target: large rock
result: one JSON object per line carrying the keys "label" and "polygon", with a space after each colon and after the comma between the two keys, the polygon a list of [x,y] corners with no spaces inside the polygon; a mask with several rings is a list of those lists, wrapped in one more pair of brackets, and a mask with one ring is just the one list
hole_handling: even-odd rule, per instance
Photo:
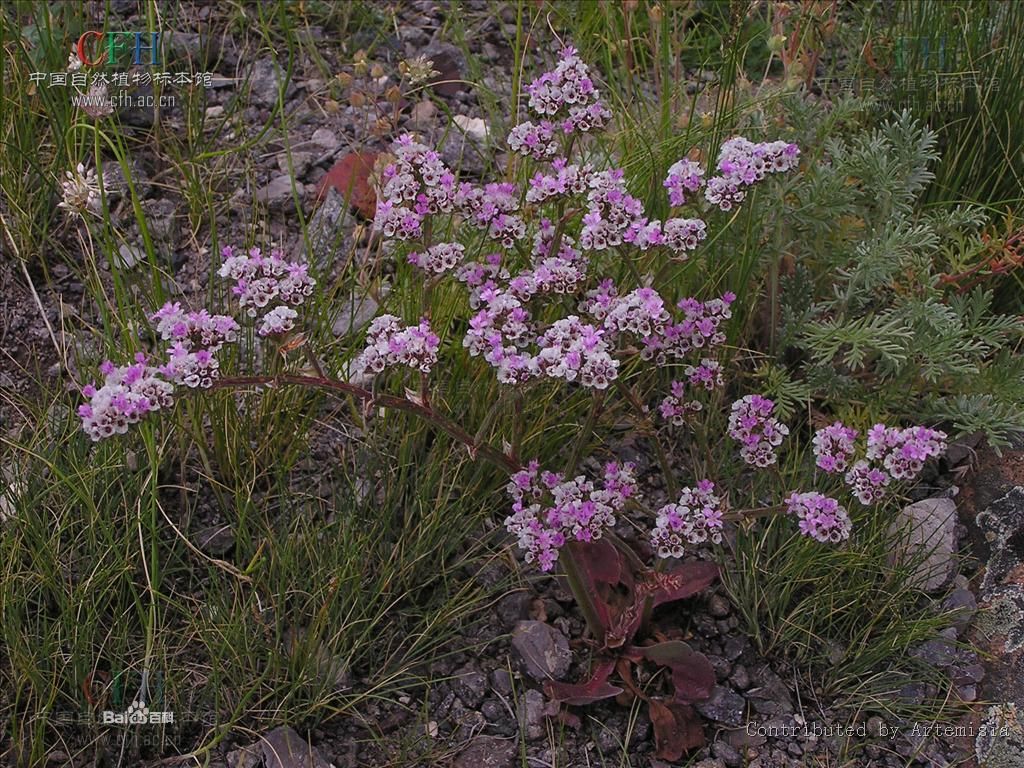
{"label": "large rock", "polygon": [[889,533],[895,542],[889,558],[891,567],[897,567],[903,564],[916,564],[909,580],[914,586],[929,592],[942,588],[955,574],[955,530],[957,522],[956,506],[952,500],[947,498],[932,498],[913,503],[904,508],[890,525]]}

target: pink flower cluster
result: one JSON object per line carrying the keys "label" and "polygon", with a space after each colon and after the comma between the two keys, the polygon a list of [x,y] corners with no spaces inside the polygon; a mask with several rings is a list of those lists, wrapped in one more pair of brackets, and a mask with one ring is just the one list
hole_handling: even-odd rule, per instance
{"label": "pink flower cluster", "polygon": [[775,463],[777,459],[775,451],[789,433],[788,427],[772,417],[774,402],[760,395],[748,395],[733,403],[728,424],[728,432],[731,437],[741,443],[740,454],[746,463],[759,467],[766,467]]}
{"label": "pink flower cluster", "polygon": [[701,480],[695,488],[683,488],[678,502],[665,505],[657,511],[656,525],[651,536],[652,545],[659,558],[682,557],[684,553],[684,544],[699,545],[709,541],[716,544],[721,543],[723,524],[723,503],[714,492],[715,485],[710,480]]}
{"label": "pink flower cluster", "polygon": [[358,374],[376,374],[391,366],[404,365],[428,374],[436,362],[440,341],[438,336],[432,332],[426,319],[421,320],[417,326],[404,326],[397,316],[386,314],[377,317],[371,323],[367,333],[367,346],[353,364],[352,371]]}
{"label": "pink flower cluster", "polygon": [[696,192],[704,183],[704,170],[700,164],[687,158],[682,158],[669,168],[668,175],[662,184],[668,191],[669,201],[672,206],[682,206],[686,201],[686,194]]}
{"label": "pink flower cluster", "polygon": [[536,363],[541,373],[553,378],[561,378],[571,382],[578,380],[584,386],[596,389],[606,389],[611,381],[617,377],[618,361],[611,357],[608,346],[603,338],[604,332],[584,323],[575,314],[556,322],[546,330],[538,342],[541,348],[536,357]]}
{"label": "pink flower cluster", "polygon": [[724,379],[720,363],[711,359],[703,358],[697,366],[688,366],[683,370],[691,385],[702,387],[707,390],[712,390],[724,384]]}
{"label": "pink flower cluster", "polygon": [[921,426],[906,428],[887,427],[883,424],[877,424],[868,431],[866,458],[855,463],[846,474],[845,479],[853,493],[864,506],[876,503],[885,497],[886,489],[893,480],[910,481],[916,478],[929,458],[941,455],[946,449],[946,433]]}
{"label": "pink flower cluster", "polygon": [[471,261],[464,262],[455,272],[456,279],[464,284],[470,289],[469,304],[472,309],[478,309],[482,304],[481,295],[484,291],[498,291],[498,285],[497,280],[507,280],[509,276],[508,270],[502,267],[502,257],[500,253],[494,253],[486,256],[483,262]]}
{"label": "pink flower cluster", "polygon": [[381,193],[377,202],[374,220],[374,228],[388,238],[407,240],[419,238],[422,232],[422,223],[427,214],[450,213],[455,208],[458,187],[455,175],[447,168],[438,153],[417,142],[408,134],[403,134],[393,144],[391,148],[396,160],[384,169],[381,176]]}
{"label": "pink flower cluster", "polygon": [[130,425],[137,423],[149,413],[170,407],[173,402],[173,385],[164,379],[162,370],[147,364],[145,355],[141,352],[136,354],[134,364],[118,367],[108,360],[100,366],[100,371],[104,376],[104,384],[98,388],[92,383],[82,388],[82,395],[90,401],[79,406],[78,413],[82,420],[83,430],[95,441],[126,433]]}
{"label": "pink flower cluster", "polygon": [[854,496],[865,506],[880,502],[885,496],[886,490],[892,479],[888,473],[871,465],[867,460],[859,460],[846,473],[845,480]]}
{"label": "pink flower cluster", "polygon": [[734,137],[723,143],[718,160],[718,170],[721,175],[708,179],[705,191],[706,200],[724,211],[730,210],[745,198],[746,188],[763,179],[766,174],[785,172],[797,167],[800,153],[797,145],[779,141],[754,143],[742,137]]}
{"label": "pink flower cluster", "polygon": [[854,442],[858,434],[857,430],[847,427],[837,420],[832,424],[816,431],[812,442],[817,467],[828,473],[835,473],[845,471],[854,453]]}
{"label": "pink flower cluster", "polygon": [[408,262],[428,272],[440,274],[453,270],[463,262],[466,247],[459,243],[442,243],[432,246],[423,254],[413,252],[408,255]]}
{"label": "pink flower cluster", "polygon": [[567,109],[569,115],[563,119],[561,126],[563,133],[584,132],[603,127],[612,114],[600,103],[598,91],[589,75],[589,69],[579,57],[575,48],[568,46],[562,50],[555,69],[544,73],[526,87],[530,109],[541,116],[554,117]]}
{"label": "pink flower cluster", "polygon": [[219,276],[236,281],[231,291],[238,299],[240,305],[250,317],[255,317],[272,302],[276,301],[293,306],[300,306],[312,292],[315,282],[308,274],[308,264],[286,261],[281,251],[276,249],[265,257],[257,246],[244,253],[236,253],[232,246],[226,246],[222,251],[223,262],[218,272]]}
{"label": "pink flower cluster", "polygon": [[687,421],[690,415],[700,412],[704,406],[697,400],[687,401],[685,397],[685,384],[680,381],[672,381],[671,386],[671,393],[663,399],[659,406],[659,412],[664,419],[676,426],[683,426]]}
{"label": "pink flower cluster", "polygon": [[839,505],[838,501],[816,492],[799,493],[794,492],[786,499],[787,513],[798,517],[800,533],[823,543],[836,543],[848,539],[851,531],[851,521],[845,509]]}
{"label": "pink flower cluster", "polygon": [[530,354],[523,351],[532,339],[529,313],[521,301],[509,292],[489,288],[480,292],[479,298],[484,307],[469,320],[469,327],[462,344],[468,349],[471,356],[481,356],[496,369],[499,381],[506,384],[521,383],[534,377],[538,370],[536,362]]}
{"label": "pink flower cluster", "polygon": [[525,198],[527,203],[542,203],[551,199],[571,195],[580,195],[588,190],[588,181],[591,171],[589,165],[582,168],[569,163],[565,158],[556,158],[552,163],[553,174],[543,174],[538,170],[530,181]]}
{"label": "pink flower cluster", "polygon": [[294,328],[294,323],[299,314],[295,310],[287,306],[282,305],[274,308],[265,314],[260,327],[257,332],[261,336],[265,337],[273,335],[280,335],[286,333]]}
{"label": "pink flower cluster", "polygon": [[866,458],[870,461],[880,461],[884,469],[896,480],[912,480],[919,474],[928,458],[940,456],[946,449],[946,433],[921,426],[902,429],[876,424],[867,434],[867,451]]}
{"label": "pink flower cluster", "polygon": [[159,370],[171,382],[193,388],[209,388],[219,374],[219,365],[213,353],[219,351],[223,344],[236,341],[239,325],[233,318],[222,315],[210,315],[206,310],[184,312],[179,302],[168,302],[150,317],[163,340],[174,342],[167,352],[168,356],[167,362]]}
{"label": "pink flower cluster", "polygon": [[519,546],[525,551],[525,558],[528,563],[536,562],[542,571],[551,571],[558,556],[558,551],[568,540],[591,541],[601,538],[604,530],[614,525],[615,517],[628,499],[637,495],[637,487],[632,464],[609,463],[605,467],[602,487],[597,487],[583,476],[567,481],[559,474],[538,471],[538,462],[531,462],[528,468],[512,475],[507,490],[512,499],[512,514],[505,519],[506,530],[518,537]]}

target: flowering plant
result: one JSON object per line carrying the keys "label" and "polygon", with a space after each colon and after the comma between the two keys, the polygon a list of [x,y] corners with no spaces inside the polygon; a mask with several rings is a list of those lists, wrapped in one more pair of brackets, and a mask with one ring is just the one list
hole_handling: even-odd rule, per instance
{"label": "flowering plant", "polygon": [[[561,570],[586,619],[596,651],[590,679],[579,685],[548,681],[549,712],[619,695],[624,689],[608,681],[614,671],[625,687],[648,702],[661,758],[675,759],[704,741],[692,704],[709,696],[715,679],[709,660],[680,640],[644,636],[654,608],[698,593],[717,578],[717,566],[706,560],[707,546],[721,543],[727,523],[748,514],[786,513],[796,518],[801,534],[837,544],[851,535],[851,520],[839,500],[814,491],[795,491],[777,508],[730,510],[726,491],[704,476],[680,488],[657,434],[653,442],[671,499],[653,513],[646,509],[634,465],[608,461],[597,479],[581,473],[576,451],[557,472],[520,456],[520,439],[494,446],[433,404],[430,375],[444,355],[464,352],[492,369],[498,381],[522,397],[546,380],[589,391],[593,406],[584,430],[592,430],[605,398],[616,393],[645,424],[652,418],[649,403],[626,382],[626,375],[646,368],[679,372],[654,409],[667,430],[696,428],[709,391],[723,391],[727,383],[715,350],[722,345],[735,294],[673,300],[640,273],[648,253],[686,261],[707,237],[707,215],[740,205],[751,186],[796,168],[800,150],[793,144],[732,138],[722,145],[713,176],[693,157],[672,164],[663,183],[674,215],[664,221],[647,218],[642,202],[629,193],[622,169],[595,167],[579,158],[591,135],[611,120],[585,64],[567,47],[555,68],[526,87],[528,102],[538,121],[518,124],[507,137],[510,150],[539,165],[524,189],[511,182],[476,184],[460,180],[435,151],[405,134],[394,143],[394,161],[382,171],[374,224],[387,252],[401,254],[426,283],[424,312],[410,322],[393,314],[380,314],[369,326],[364,350],[339,374],[329,377],[308,345],[304,347],[316,372],[223,377],[215,353],[238,336],[241,325],[231,317],[166,305],[151,318],[161,339],[171,344],[161,365],[151,365],[143,353],[127,368],[103,363],[104,384],[84,388],[83,426],[94,440],[121,433],[148,413],[169,407],[176,388],[205,389],[273,383],[320,387],[374,406],[413,412],[509,474],[507,530],[516,538],[526,560],[544,571]],[[878,425],[868,433],[865,457],[853,463],[857,432],[837,422],[813,437],[817,466],[826,475],[842,476],[862,504],[878,501],[892,481],[909,481],[944,448],[944,434],[922,427],[899,429]],[[243,252],[227,247],[218,275],[230,280],[242,321],[253,323],[259,336],[287,343],[315,286],[305,265],[256,248]],[[732,402],[726,430],[743,462],[758,470],[774,466],[790,428],[775,417],[775,403],[756,393]],[[465,285],[468,313],[462,338],[445,338],[431,323],[430,288],[442,279]],[[672,691],[649,696],[633,682],[631,666],[651,663],[671,670]],[[635,549],[614,532],[618,519],[644,513],[656,523],[646,543]],[[381,373],[408,369],[419,381],[402,395],[386,394],[374,379]],[[634,285],[619,284],[601,274],[611,263],[607,253],[631,266]]]}

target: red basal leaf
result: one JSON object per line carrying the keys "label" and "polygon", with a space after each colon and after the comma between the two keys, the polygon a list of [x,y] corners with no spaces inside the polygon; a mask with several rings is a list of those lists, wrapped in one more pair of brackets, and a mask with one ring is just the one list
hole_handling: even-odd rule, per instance
{"label": "red basal leaf", "polygon": [[619,582],[623,568],[620,552],[604,539],[591,542],[572,541],[567,544],[578,567],[582,587],[592,598],[598,619],[605,631],[610,627],[617,612],[614,589]]}
{"label": "red basal leaf", "polygon": [[638,600],[640,594],[653,596],[653,606],[656,607],[662,604],[690,597],[704,590],[719,577],[718,565],[704,561],[694,561],[680,564],[671,571],[661,572],[651,571],[643,575],[643,581],[637,585]]}
{"label": "red basal leaf", "polygon": [[693,650],[688,644],[682,641],[668,641],[646,646],[627,649],[631,657],[640,656],[660,666],[667,667],[671,670],[676,702],[686,704],[706,700],[710,696],[716,681],[715,672],[709,660],[703,654]]}
{"label": "red basal leaf", "polygon": [[367,219],[372,219],[375,213],[376,201],[375,193],[369,182],[378,153],[374,152],[353,152],[345,155],[336,163],[331,168],[318,184],[318,198],[327,193],[327,187],[333,187],[354,208]]}
{"label": "red basal leaf", "polygon": [[703,746],[705,742],[703,726],[698,716],[690,706],[676,702],[663,702],[652,699],[649,703],[649,712],[655,735],[656,749],[655,757],[672,762],[679,761],[686,752]]}
{"label": "red basal leaf", "polygon": [[545,683],[545,692],[554,703],[562,703],[570,705],[584,705],[605,699],[613,698],[623,691],[620,687],[608,684],[607,680],[615,665],[615,660],[604,660],[595,667],[590,678],[583,683],[577,684],[564,683],[550,680]]}
{"label": "red basal leaf", "polygon": [[582,572],[583,577],[590,580],[594,583],[600,583],[613,586],[621,582],[623,567],[621,556],[616,547],[603,538],[590,542],[570,541],[567,545],[571,550]]}

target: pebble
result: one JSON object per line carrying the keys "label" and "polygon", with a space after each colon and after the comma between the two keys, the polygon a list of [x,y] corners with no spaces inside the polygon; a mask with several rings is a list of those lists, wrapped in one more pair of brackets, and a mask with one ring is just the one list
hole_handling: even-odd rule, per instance
{"label": "pebble", "polygon": [[572,659],[568,641],[564,635],[552,626],[539,621],[519,621],[513,632],[511,645],[524,671],[536,680],[559,679],[567,675]]}
{"label": "pebble", "polygon": [[730,606],[725,597],[715,592],[708,600],[707,609],[709,614],[716,618],[725,618],[729,616],[731,611]]}

